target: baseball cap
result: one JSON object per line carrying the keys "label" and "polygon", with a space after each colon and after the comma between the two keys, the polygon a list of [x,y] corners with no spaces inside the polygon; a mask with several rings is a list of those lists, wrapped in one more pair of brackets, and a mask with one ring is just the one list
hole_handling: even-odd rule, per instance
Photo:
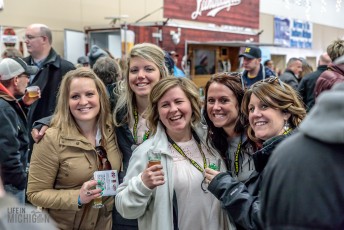
{"label": "baseball cap", "polygon": [[169,55],[174,56],[179,56],[179,54],[175,51],[171,51],[170,50]]}
{"label": "baseball cap", "polygon": [[14,57],[16,58],[7,58],[3,59],[0,63],[0,80],[7,80],[12,79],[12,78],[21,74],[33,75],[37,73],[39,69],[35,66],[29,66],[25,61],[18,57]]}
{"label": "baseball cap", "polygon": [[241,57],[246,57],[252,59],[257,58],[261,58],[261,52],[260,48],[252,46],[253,47],[246,47],[243,53],[238,56]]}

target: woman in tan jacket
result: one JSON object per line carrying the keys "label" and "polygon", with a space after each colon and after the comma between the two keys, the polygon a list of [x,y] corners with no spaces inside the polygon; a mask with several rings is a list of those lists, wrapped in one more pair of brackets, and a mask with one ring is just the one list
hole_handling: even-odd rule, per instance
{"label": "woman in tan jacket", "polygon": [[[85,68],[80,68],[69,72],[65,75],[61,84],[58,96],[58,101],[51,125],[42,140],[34,146],[30,167],[27,196],[30,202],[47,210],[50,215],[56,222],[60,229],[111,229],[112,222],[111,213],[114,201],[112,197],[102,197],[104,207],[99,209],[92,208],[92,200],[101,195],[101,189],[94,189],[98,182],[92,179],[94,172],[100,169],[120,169],[122,157],[117,147],[116,139],[109,109],[109,103],[105,86],[92,70]],[[99,154],[98,150],[103,147],[106,156]]]}

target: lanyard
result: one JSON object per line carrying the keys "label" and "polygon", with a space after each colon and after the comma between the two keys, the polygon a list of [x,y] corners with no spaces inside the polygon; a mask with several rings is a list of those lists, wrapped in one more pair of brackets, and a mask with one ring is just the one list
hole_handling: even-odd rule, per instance
{"label": "lanyard", "polygon": [[[138,117],[138,113],[136,108],[134,108],[133,112],[134,116],[135,124],[134,122],[133,130],[133,134],[135,143],[138,144],[138,138],[137,134],[138,130],[137,131],[138,119],[139,121]],[[148,138],[150,134],[150,130],[147,130],[144,135],[143,137],[143,141],[141,142],[143,142],[148,139]]]}
{"label": "lanyard", "polygon": [[291,130],[293,129],[289,128],[283,132],[283,135],[285,135],[291,132]]}
{"label": "lanyard", "polygon": [[173,147],[174,147],[177,152],[181,154],[184,158],[188,159],[192,165],[202,173],[204,172],[204,170],[207,166],[206,160],[203,150],[202,152],[201,144],[200,140],[196,133],[193,130],[192,132],[193,136],[197,143],[198,148],[201,154],[203,159],[204,169],[194,160],[186,156],[186,155],[182,149],[167,135],[168,140]]}
{"label": "lanyard", "polygon": [[241,137],[237,147],[237,151],[236,149],[234,160],[235,160],[234,162],[235,170],[235,174],[238,175],[239,171],[239,156],[242,144],[242,134]]}

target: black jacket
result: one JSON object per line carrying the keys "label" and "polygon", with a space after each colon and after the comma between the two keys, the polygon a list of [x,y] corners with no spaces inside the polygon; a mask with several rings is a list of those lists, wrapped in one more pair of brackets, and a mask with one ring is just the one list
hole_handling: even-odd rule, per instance
{"label": "black jacket", "polygon": [[[31,83],[31,85],[36,85],[40,87],[41,93],[41,98],[31,105],[28,115],[28,129],[31,130],[33,123],[41,118],[46,117],[52,115],[55,109],[56,103],[56,97],[62,79],[65,74],[69,71],[75,69],[73,64],[63,59],[51,48],[49,55],[45,60],[42,66]],[[34,64],[30,55],[24,59],[27,64]],[[33,141],[30,136],[30,149],[32,149]]]}
{"label": "black jacket", "polygon": [[316,71],[309,74],[303,77],[300,83],[299,82],[298,90],[302,98],[307,110],[307,112],[312,108],[315,102],[314,90],[315,88],[316,82],[320,75],[326,70],[327,70],[327,65],[322,65],[318,66]]}
{"label": "black jacket", "polygon": [[[122,183],[123,179],[126,174],[131,156],[134,149],[133,146],[135,143],[134,138],[131,132],[127,123],[126,123],[121,126],[115,128],[117,138],[118,146],[123,156],[123,167],[119,175],[119,182]],[[136,219],[124,219],[117,211],[115,206],[114,206],[112,214],[113,219],[113,223],[112,230],[123,230],[121,229],[130,230],[138,230],[138,223]],[[116,114],[118,121],[122,121],[126,113],[126,109],[123,109]]]}
{"label": "black jacket", "polygon": [[3,183],[5,184],[10,184],[20,190],[26,189],[26,174],[27,154],[29,145],[28,134],[26,126],[27,125],[26,118],[25,109],[20,106],[16,99],[7,94],[3,89],[3,85],[0,84],[0,125],[1,129],[0,136],[0,160]]}
{"label": "black jacket", "polygon": [[261,210],[262,218],[264,229],[285,230],[299,230],[324,229],[331,230],[344,229],[344,130],[344,83],[333,86],[342,88],[337,91],[332,90],[321,94],[317,100],[313,108],[304,120],[299,127],[299,132],[287,139],[276,148],[265,169],[264,176],[262,183]]}
{"label": "black jacket", "polygon": [[221,205],[227,212],[231,220],[234,221],[238,229],[262,229],[260,218],[260,201],[258,196],[260,192],[262,173],[274,148],[288,135],[282,135],[280,136],[274,137],[264,142],[263,147],[253,155],[254,162],[256,170],[247,181],[243,183],[233,179],[230,173],[220,173],[213,179],[209,185],[208,190],[212,193],[221,201]]}

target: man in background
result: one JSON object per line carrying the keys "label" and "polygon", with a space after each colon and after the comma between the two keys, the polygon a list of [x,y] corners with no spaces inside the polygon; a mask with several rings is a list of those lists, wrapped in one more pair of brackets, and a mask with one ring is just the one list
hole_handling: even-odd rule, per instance
{"label": "man in background", "polygon": [[315,98],[314,93],[315,85],[317,80],[324,71],[327,70],[327,66],[331,63],[331,59],[327,53],[322,53],[319,58],[317,70],[303,77],[298,87],[298,90],[302,98],[304,103],[306,106],[307,112],[311,111],[310,110],[313,106],[315,102]]}
{"label": "man in background", "polygon": [[[46,25],[40,24],[33,24],[28,26],[25,32],[25,41],[27,48],[27,50],[30,55],[24,59],[28,65],[36,65],[39,69],[38,73],[30,76],[30,85],[36,85],[40,87],[41,93],[41,99],[32,104],[28,113],[28,126],[29,132],[32,128],[32,124],[37,120],[52,115],[55,109],[56,103],[56,97],[60,83],[64,75],[69,71],[75,69],[73,64],[61,58],[52,47],[52,32]],[[33,142],[32,138],[30,136],[30,148],[32,151]],[[30,161],[31,154],[29,154],[29,159]]]}
{"label": "man in background", "polygon": [[27,92],[25,95],[25,90],[29,81],[29,75],[37,74],[38,68],[34,66],[28,66],[21,58],[5,58],[0,63],[0,125],[1,129],[0,136],[0,163],[2,166],[2,175],[4,179],[4,187],[7,192],[15,196],[21,204],[25,204],[25,190],[27,179],[26,172],[26,168],[29,146],[29,140],[27,128],[26,109],[25,107],[23,108],[16,98],[24,96],[22,101],[27,107],[39,98],[39,94],[34,98],[30,98]]}
{"label": "man in background", "polygon": [[298,85],[300,80],[299,75],[301,73],[302,69],[302,61],[298,58],[292,57],[294,58],[290,58],[287,64],[287,68],[283,74],[279,77],[281,81],[291,86],[296,90],[298,89]]}
{"label": "man in background", "polygon": [[265,79],[275,75],[273,71],[268,68],[265,68],[261,63],[261,52],[260,48],[252,46],[253,47],[247,47],[243,50],[245,51],[238,56],[240,57],[238,58],[243,57],[243,68],[245,69],[242,75],[242,84],[247,88],[251,86],[253,84],[261,80],[265,80]]}
{"label": "man in background", "polygon": [[174,51],[170,51],[169,54],[173,60],[174,61],[174,65],[173,74],[175,77],[185,77],[185,75],[183,71],[179,68],[178,67],[178,62],[179,54]]}

